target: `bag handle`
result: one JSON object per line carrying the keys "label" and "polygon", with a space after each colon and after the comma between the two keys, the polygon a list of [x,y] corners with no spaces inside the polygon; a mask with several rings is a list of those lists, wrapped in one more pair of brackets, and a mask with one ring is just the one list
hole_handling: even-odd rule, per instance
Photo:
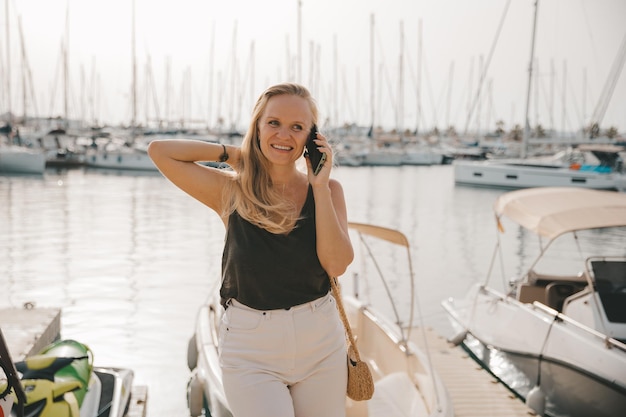
{"label": "bag handle", "polygon": [[357,362],[360,361],[360,356],[355,341],[343,304],[340,292],[337,285],[337,277],[329,277],[332,290],[334,296],[336,301],[340,316],[347,334],[350,346]]}

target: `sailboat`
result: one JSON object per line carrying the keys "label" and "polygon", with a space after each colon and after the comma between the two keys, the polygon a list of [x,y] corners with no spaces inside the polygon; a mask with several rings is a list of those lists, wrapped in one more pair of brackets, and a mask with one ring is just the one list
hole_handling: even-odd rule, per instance
{"label": "sailboat", "polygon": [[[626,172],[621,154],[626,148],[618,146],[591,145],[575,148],[573,152],[580,155],[577,159],[562,155],[546,160],[535,160],[527,157],[530,132],[529,113],[538,5],[538,0],[535,0],[530,62],[529,66],[524,129],[521,159],[494,159],[481,161],[457,160],[453,162],[455,184],[464,185],[494,187],[510,189],[536,187],[573,187],[608,190],[626,191]],[[623,66],[626,53],[626,37],[625,35],[611,76],[615,78],[620,71],[616,68]]]}
{"label": "sailboat", "polygon": [[132,5],[132,117],[130,131],[130,139],[117,141],[111,139],[104,147],[92,149],[87,155],[85,162],[87,166],[99,168],[127,170],[140,170],[157,171],[156,166],[152,162],[147,153],[147,144],[142,148],[138,147],[136,141],[138,129],[137,124],[137,104],[136,55],[135,48],[136,44],[135,37],[135,1],[133,0]]}
{"label": "sailboat", "polygon": [[45,170],[45,155],[42,151],[11,143],[10,138],[7,142],[3,142],[0,137],[0,174],[43,174]]}
{"label": "sailboat", "polygon": [[[7,55],[7,80],[6,91],[8,102],[8,121],[5,125],[0,127],[0,174],[8,173],[27,174],[43,174],[45,169],[45,156],[43,152],[23,146],[18,142],[14,142],[15,134],[13,124],[13,115],[11,107],[11,79],[10,72],[11,64],[10,59],[11,55],[10,51],[9,26],[10,20],[7,13],[6,41]],[[6,10],[9,11],[9,1],[6,0]]]}

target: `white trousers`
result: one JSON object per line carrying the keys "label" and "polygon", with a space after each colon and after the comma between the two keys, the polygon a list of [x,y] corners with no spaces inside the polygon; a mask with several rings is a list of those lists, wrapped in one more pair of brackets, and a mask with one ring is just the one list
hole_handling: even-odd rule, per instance
{"label": "white trousers", "polygon": [[246,306],[233,299],[223,315],[219,333],[220,361],[226,398],[234,417],[344,417],[347,379],[345,330],[338,315],[334,298],[329,294],[316,300],[285,310],[259,311]]}

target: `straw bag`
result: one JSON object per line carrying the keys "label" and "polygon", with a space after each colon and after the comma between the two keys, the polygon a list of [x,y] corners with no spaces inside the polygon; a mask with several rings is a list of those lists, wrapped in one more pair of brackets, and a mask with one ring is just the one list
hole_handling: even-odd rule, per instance
{"label": "straw bag", "polygon": [[353,400],[358,401],[368,400],[372,398],[374,391],[374,384],[370,369],[366,362],[361,360],[343,305],[341,295],[337,286],[335,277],[330,279],[333,296],[335,297],[340,316],[345,328],[349,344],[347,355],[348,378],[347,387],[347,396]]}

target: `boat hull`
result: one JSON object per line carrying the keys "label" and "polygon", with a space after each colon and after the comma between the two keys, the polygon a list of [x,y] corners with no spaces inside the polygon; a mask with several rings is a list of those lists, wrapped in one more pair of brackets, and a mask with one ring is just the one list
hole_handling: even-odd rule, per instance
{"label": "boat hull", "polygon": [[0,173],[33,174],[43,174],[45,170],[46,159],[43,151],[38,151],[23,147],[15,146],[7,146],[5,147],[0,147]]}
{"label": "boat hull", "polygon": [[127,151],[116,150],[114,151],[100,151],[89,153],[85,160],[85,164],[90,167],[98,168],[127,170],[150,171],[157,171],[156,167],[146,152],[131,149]]}
{"label": "boat hull", "polygon": [[450,315],[453,327],[460,332],[468,331],[471,336],[465,340],[464,347],[469,350],[478,362],[499,378],[522,398],[527,399],[531,389],[538,383],[546,399],[546,413],[554,417],[563,416],[576,417],[591,416],[614,417],[621,416],[626,408],[626,351],[615,347],[610,348],[601,337],[569,322],[557,319],[555,311],[535,305],[523,303],[492,290],[487,291],[477,284],[466,298],[446,300],[443,305]]}
{"label": "boat hull", "polygon": [[576,170],[560,166],[534,165],[501,161],[464,161],[460,160],[453,163],[455,184],[492,187],[509,189],[539,187],[575,187],[605,190],[626,190],[626,175],[614,172],[610,173]]}

